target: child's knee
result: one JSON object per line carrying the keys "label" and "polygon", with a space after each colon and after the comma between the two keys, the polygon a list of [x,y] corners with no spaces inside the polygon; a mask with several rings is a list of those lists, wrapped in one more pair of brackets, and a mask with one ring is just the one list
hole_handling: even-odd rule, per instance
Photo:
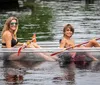
{"label": "child's knee", "polygon": [[93,44],[97,43],[95,39],[93,39],[89,41],[92,45]]}

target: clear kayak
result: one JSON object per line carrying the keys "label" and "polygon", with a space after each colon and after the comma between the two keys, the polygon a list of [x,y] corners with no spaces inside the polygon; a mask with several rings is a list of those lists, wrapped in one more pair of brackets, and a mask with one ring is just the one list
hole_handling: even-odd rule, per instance
{"label": "clear kayak", "polygon": [[8,58],[12,56],[19,59],[35,60],[44,60],[43,55],[42,57],[41,53],[45,54],[50,57],[51,57],[51,54],[54,53],[58,52],[58,54],[54,56],[58,56],[60,54],[65,53],[69,53],[73,52],[82,53],[86,52],[94,56],[99,58],[100,56],[100,48],[98,47],[94,47],[92,48],[77,48],[66,50],[61,49],[63,48],[26,48],[21,50],[20,55],[18,55],[18,52],[19,48],[0,48],[0,59]]}

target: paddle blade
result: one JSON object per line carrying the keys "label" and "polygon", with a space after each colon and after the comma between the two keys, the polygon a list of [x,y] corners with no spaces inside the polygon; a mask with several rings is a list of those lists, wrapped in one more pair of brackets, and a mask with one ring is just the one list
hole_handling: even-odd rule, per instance
{"label": "paddle blade", "polygon": [[37,42],[36,39],[36,34],[33,34],[32,39],[32,40],[35,44]]}
{"label": "paddle blade", "polygon": [[18,50],[18,56],[19,56],[22,49],[22,48],[21,46]]}
{"label": "paddle blade", "polygon": [[21,50],[27,47],[27,45],[28,44],[24,43],[23,44],[18,50],[18,57],[20,54]]}

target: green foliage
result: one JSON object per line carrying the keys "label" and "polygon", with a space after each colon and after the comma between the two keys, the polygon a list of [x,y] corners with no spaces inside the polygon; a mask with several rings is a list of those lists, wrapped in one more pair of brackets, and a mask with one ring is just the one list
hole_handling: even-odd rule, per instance
{"label": "green foliage", "polygon": [[[28,38],[32,36],[33,33],[44,32],[49,32],[50,33],[51,29],[50,31],[50,22],[52,19],[52,13],[50,8],[46,7],[44,7],[40,4],[35,3],[31,2],[28,2],[24,3],[25,8],[29,9],[30,11],[31,9],[31,14],[30,15],[26,15],[20,16],[19,21],[19,26],[18,35],[19,33],[18,37]],[[52,34],[51,36],[49,36],[49,38],[50,40],[52,38]],[[45,34],[48,36],[49,34]],[[45,40],[48,39],[47,37],[46,39],[44,39]],[[38,39],[40,40],[44,40],[42,39]]]}

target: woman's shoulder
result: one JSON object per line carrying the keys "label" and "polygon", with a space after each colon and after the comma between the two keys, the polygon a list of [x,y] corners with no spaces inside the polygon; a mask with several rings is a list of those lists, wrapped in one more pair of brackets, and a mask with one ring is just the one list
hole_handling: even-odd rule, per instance
{"label": "woman's shoulder", "polygon": [[4,37],[12,37],[12,36],[11,32],[7,31],[6,30],[3,34]]}

